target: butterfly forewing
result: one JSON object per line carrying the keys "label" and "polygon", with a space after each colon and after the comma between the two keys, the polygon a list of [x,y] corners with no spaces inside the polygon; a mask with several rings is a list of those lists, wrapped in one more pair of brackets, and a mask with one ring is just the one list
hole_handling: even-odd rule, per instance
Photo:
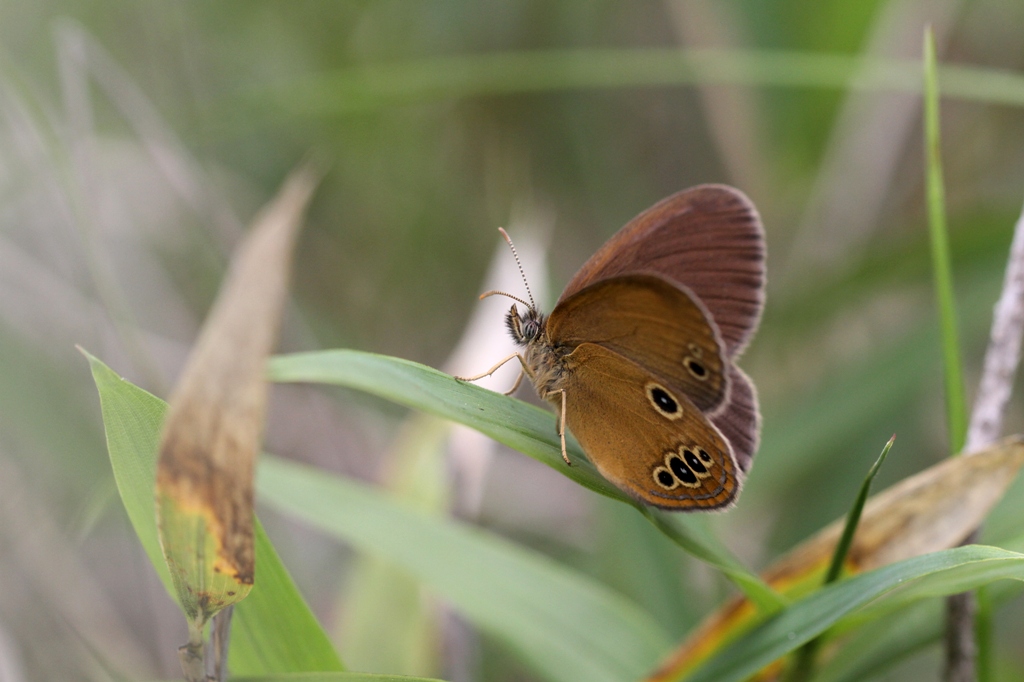
{"label": "butterfly forewing", "polygon": [[764,234],[760,219],[752,203],[739,190],[719,185],[702,185],[672,195],[640,214],[613,236],[576,274],[563,292],[560,302],[566,300],[589,285],[603,279],[634,272],[654,271],[682,284],[695,294],[709,311],[721,334],[728,358],[734,357],[741,351],[757,327],[764,302],[765,258]]}
{"label": "butterfly forewing", "polygon": [[722,404],[728,393],[726,366],[722,342],[704,307],[685,289],[661,276],[652,274],[633,274],[598,281],[560,302],[549,317],[547,323],[548,338],[554,345],[572,348],[586,342],[597,344],[623,356],[656,375],[671,381],[675,389],[680,390],[703,412],[712,412]]}
{"label": "butterfly forewing", "polygon": [[[563,384],[567,425],[603,476],[633,496],[648,504],[677,510],[722,508],[733,503],[740,486],[737,468],[728,443],[719,431],[685,395],[628,359],[607,348],[584,342],[565,358],[566,373]],[[549,396],[553,403],[560,405],[561,395]]]}

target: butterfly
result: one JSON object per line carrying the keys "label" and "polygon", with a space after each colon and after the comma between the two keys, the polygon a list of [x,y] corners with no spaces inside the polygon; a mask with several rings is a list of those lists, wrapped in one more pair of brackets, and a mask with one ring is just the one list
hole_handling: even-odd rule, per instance
{"label": "butterfly", "polygon": [[513,339],[522,349],[470,381],[484,377],[515,357],[523,366],[512,392],[526,374],[541,397],[555,407],[563,457],[570,465],[565,446],[566,428],[576,437],[588,458],[603,476],[631,496],[647,504],[676,511],[722,509],[734,503],[759,443],[760,417],[755,386],[735,363],[757,329],[764,304],[766,251],[763,227],[754,205],[739,190],[723,185],[701,185],[673,194],[644,211],[611,237],[570,280],[550,315],[545,316],[534,303],[500,292],[526,307],[522,312],[514,302],[505,320]]}

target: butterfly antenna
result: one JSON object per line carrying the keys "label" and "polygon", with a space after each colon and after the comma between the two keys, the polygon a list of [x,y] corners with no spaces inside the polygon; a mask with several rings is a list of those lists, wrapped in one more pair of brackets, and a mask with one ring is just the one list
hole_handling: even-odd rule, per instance
{"label": "butterfly antenna", "polygon": [[[513,243],[506,231],[501,227],[497,228],[508,244],[512,252],[526,289],[530,300],[530,308],[534,310],[537,308],[535,303],[523,269],[521,263],[519,256]],[[526,305],[525,301],[519,301],[525,305]]]}
{"label": "butterfly antenna", "polygon": [[520,303],[525,306],[530,307],[530,306],[527,302],[520,298],[505,292],[497,290],[492,290],[484,293],[479,296],[478,300],[482,300],[493,295],[498,295],[505,296],[514,300]]}

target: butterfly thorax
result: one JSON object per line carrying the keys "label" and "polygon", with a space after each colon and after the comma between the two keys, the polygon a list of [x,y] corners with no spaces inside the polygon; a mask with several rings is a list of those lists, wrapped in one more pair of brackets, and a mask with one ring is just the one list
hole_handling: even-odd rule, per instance
{"label": "butterfly thorax", "polygon": [[565,369],[563,359],[572,350],[552,343],[546,333],[546,317],[535,308],[529,308],[521,315],[514,304],[506,317],[506,324],[516,344],[525,347],[523,355],[528,374],[541,398],[547,399],[552,392],[560,388]]}

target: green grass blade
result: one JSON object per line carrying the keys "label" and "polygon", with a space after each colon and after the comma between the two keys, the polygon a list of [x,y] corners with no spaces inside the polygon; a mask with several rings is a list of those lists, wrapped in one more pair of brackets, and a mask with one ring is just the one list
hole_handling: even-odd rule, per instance
{"label": "green grass blade", "polygon": [[870,493],[871,484],[882,466],[895,440],[894,434],[885,445],[880,455],[869,471],[848,514],[843,531],[832,558],[829,569],[824,580],[825,585],[835,582],[840,575],[851,545],[865,505]]}
{"label": "green grass blade", "polygon": [[946,221],[944,186],[940,149],[939,92],[934,40],[930,27],[925,33],[924,62],[924,80],[925,86],[924,119],[927,175],[927,200],[934,279],[941,326],[949,444],[952,454],[958,454],[965,443],[968,419],[959,344]]}
{"label": "green grass blade", "polygon": [[[567,440],[567,448],[573,467],[566,467],[561,458],[560,444],[555,430],[555,416],[550,412],[466,382],[460,382],[439,371],[410,361],[353,350],[332,350],[273,357],[268,366],[270,380],[281,382],[306,382],[332,384],[357,389],[415,409],[466,425],[547,465],[589,489],[637,508],[645,516],[652,513],[604,479],[587,459],[571,435]],[[669,537],[689,552],[723,571],[755,604],[778,605],[784,601],[757,576],[744,568],[712,534],[687,531],[685,522],[678,522]]]}
{"label": "green grass blade", "polygon": [[[235,607],[229,662],[233,671],[242,674],[280,673],[304,670],[341,671],[342,664],[326,635],[305,603],[258,522],[256,528],[256,553],[258,564],[256,583],[249,596]],[[122,379],[99,360],[86,353],[99,394],[112,469],[124,506],[141,542],[169,593],[173,596],[173,586],[159,544],[156,528],[154,492],[157,446],[166,406],[163,401]]]}
{"label": "green grass blade", "polygon": [[[847,516],[843,531],[837,544],[823,582],[825,586],[835,582],[839,577],[848,554],[866,502],[870,493],[871,484],[885,460],[895,438],[894,434],[883,448],[882,452],[869,471]],[[810,679],[814,668],[820,638],[815,638],[801,648],[788,678],[792,682],[802,682]]]}
{"label": "green grass blade", "polygon": [[655,666],[671,645],[667,635],[646,612],[600,584],[545,557],[466,524],[440,519],[403,505],[362,484],[268,456],[261,462],[257,483],[261,500],[365,551],[390,560],[438,592],[478,627],[505,643],[546,679],[562,682],[585,680],[594,682],[636,679]]}
{"label": "green grass blade", "polygon": [[939,600],[924,600],[900,611],[898,617],[872,622],[844,642],[842,647],[833,658],[822,664],[815,672],[815,682],[858,682],[862,680],[873,679],[884,671],[918,653],[939,640],[943,629],[943,603]]}
{"label": "green grass blade", "polygon": [[[926,647],[940,641],[944,634],[944,600],[922,600],[900,610],[897,616],[873,620],[859,630],[844,645],[837,655],[826,663],[817,671],[816,682],[855,682],[873,677]],[[1024,583],[1004,581],[986,586],[978,592],[990,594],[992,606],[997,607],[1010,603],[1024,591]],[[1016,541],[1015,546],[1024,548],[1024,543]]]}
{"label": "green grass blade", "polygon": [[896,605],[907,605],[922,599],[958,593],[1001,579],[1024,580],[1024,555],[993,547],[972,545],[912,558],[827,586],[797,602],[723,648],[691,675],[685,678],[687,682],[739,682],[822,633],[865,606],[883,597],[896,598]]}

